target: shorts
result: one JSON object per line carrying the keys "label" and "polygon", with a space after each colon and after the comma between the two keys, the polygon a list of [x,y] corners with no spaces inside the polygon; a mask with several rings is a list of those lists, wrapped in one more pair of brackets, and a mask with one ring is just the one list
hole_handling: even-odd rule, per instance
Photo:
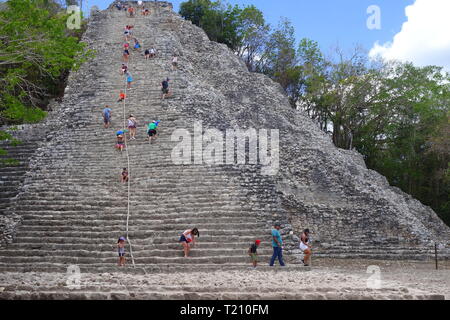
{"label": "shorts", "polygon": [[157,135],[157,131],[155,130],[149,130],[148,132],[148,136],[151,137],[156,136]]}
{"label": "shorts", "polygon": [[116,148],[124,148],[125,146],[125,144],[118,143],[117,145],[116,143]]}
{"label": "shorts", "polygon": [[105,118],[103,119],[105,124],[106,124],[110,123],[111,119],[109,118]]}
{"label": "shorts", "polygon": [[162,90],[163,94],[168,94],[169,93],[169,89],[167,88],[168,89],[163,88]]}
{"label": "shorts", "polygon": [[129,129],[135,129],[138,127],[134,126],[128,126]]}
{"label": "shorts", "polygon": [[300,251],[301,249],[303,253],[305,251],[310,249],[309,248],[309,247],[302,242],[300,244]]}
{"label": "shorts", "polygon": [[188,244],[192,242],[192,240],[188,240],[185,236],[186,235],[182,234],[179,241],[181,243],[186,243]]}
{"label": "shorts", "polygon": [[118,251],[119,257],[125,257],[125,251],[118,250],[120,251]]}
{"label": "shorts", "polygon": [[256,253],[252,253],[251,255],[250,253],[251,261],[254,262],[258,262],[258,257]]}
{"label": "shorts", "polygon": [[172,65],[174,66],[178,66],[178,63],[177,62],[173,62]]}

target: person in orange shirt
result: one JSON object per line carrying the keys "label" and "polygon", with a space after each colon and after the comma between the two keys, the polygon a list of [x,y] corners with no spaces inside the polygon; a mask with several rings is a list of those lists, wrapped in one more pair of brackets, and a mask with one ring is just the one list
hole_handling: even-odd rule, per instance
{"label": "person in orange shirt", "polygon": [[126,95],[122,90],[120,93],[118,102],[123,102],[125,100],[126,96]]}

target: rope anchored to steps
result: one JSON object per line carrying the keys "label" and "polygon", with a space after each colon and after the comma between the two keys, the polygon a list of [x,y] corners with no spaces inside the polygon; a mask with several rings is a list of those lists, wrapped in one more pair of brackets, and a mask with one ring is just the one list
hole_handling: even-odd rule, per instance
{"label": "rope anchored to steps", "polygon": [[[131,205],[130,201],[131,193],[131,183],[132,171],[130,165],[130,158],[128,148],[128,141],[125,133],[124,137],[125,143],[125,148],[127,160],[128,177],[127,190],[128,188],[127,201],[127,209],[126,232],[126,238],[129,244],[130,250],[130,254],[132,261],[133,267],[135,267],[135,263],[133,253],[132,246],[132,242],[129,236],[129,229],[130,211]],[[123,100],[123,117],[124,123],[123,122],[124,131],[126,127],[127,129],[126,122],[126,101],[128,98],[128,82],[126,77],[125,80],[125,87],[124,89],[125,97]],[[128,60],[128,66],[130,66],[130,60]]]}

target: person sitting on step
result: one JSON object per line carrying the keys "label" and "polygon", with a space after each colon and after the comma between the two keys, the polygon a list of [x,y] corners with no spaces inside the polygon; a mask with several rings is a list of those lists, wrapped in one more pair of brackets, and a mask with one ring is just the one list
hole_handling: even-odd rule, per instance
{"label": "person sitting on step", "polygon": [[190,250],[194,247],[196,242],[195,237],[200,237],[199,232],[200,231],[196,228],[188,230],[182,233],[182,234],[179,241],[183,246],[185,258],[189,257]]}
{"label": "person sitting on step", "polygon": [[129,176],[127,168],[123,168],[123,170],[121,174],[121,182],[124,183],[128,183],[129,179]]}
{"label": "person sitting on step", "polygon": [[310,231],[309,229],[305,229],[300,238],[300,249],[304,254],[304,258],[302,261],[304,265],[305,266],[309,266],[312,253],[310,242],[309,234],[310,236]]}

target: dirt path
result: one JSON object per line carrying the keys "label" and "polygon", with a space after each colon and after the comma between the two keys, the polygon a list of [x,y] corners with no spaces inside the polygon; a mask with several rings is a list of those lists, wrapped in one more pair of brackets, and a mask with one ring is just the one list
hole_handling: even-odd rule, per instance
{"label": "dirt path", "polygon": [[[228,299],[371,299],[450,299],[450,262],[442,263],[442,270],[436,271],[432,263],[410,262],[390,262],[355,260],[338,260],[323,259],[314,261],[313,269],[309,272],[305,271],[254,270],[250,268],[237,271],[227,271],[159,274],[135,275],[122,273],[80,274],[79,283],[65,274],[51,273],[4,273],[0,275],[0,299]],[[374,271],[380,270],[380,282],[376,282],[377,276],[366,272],[369,265]]]}

